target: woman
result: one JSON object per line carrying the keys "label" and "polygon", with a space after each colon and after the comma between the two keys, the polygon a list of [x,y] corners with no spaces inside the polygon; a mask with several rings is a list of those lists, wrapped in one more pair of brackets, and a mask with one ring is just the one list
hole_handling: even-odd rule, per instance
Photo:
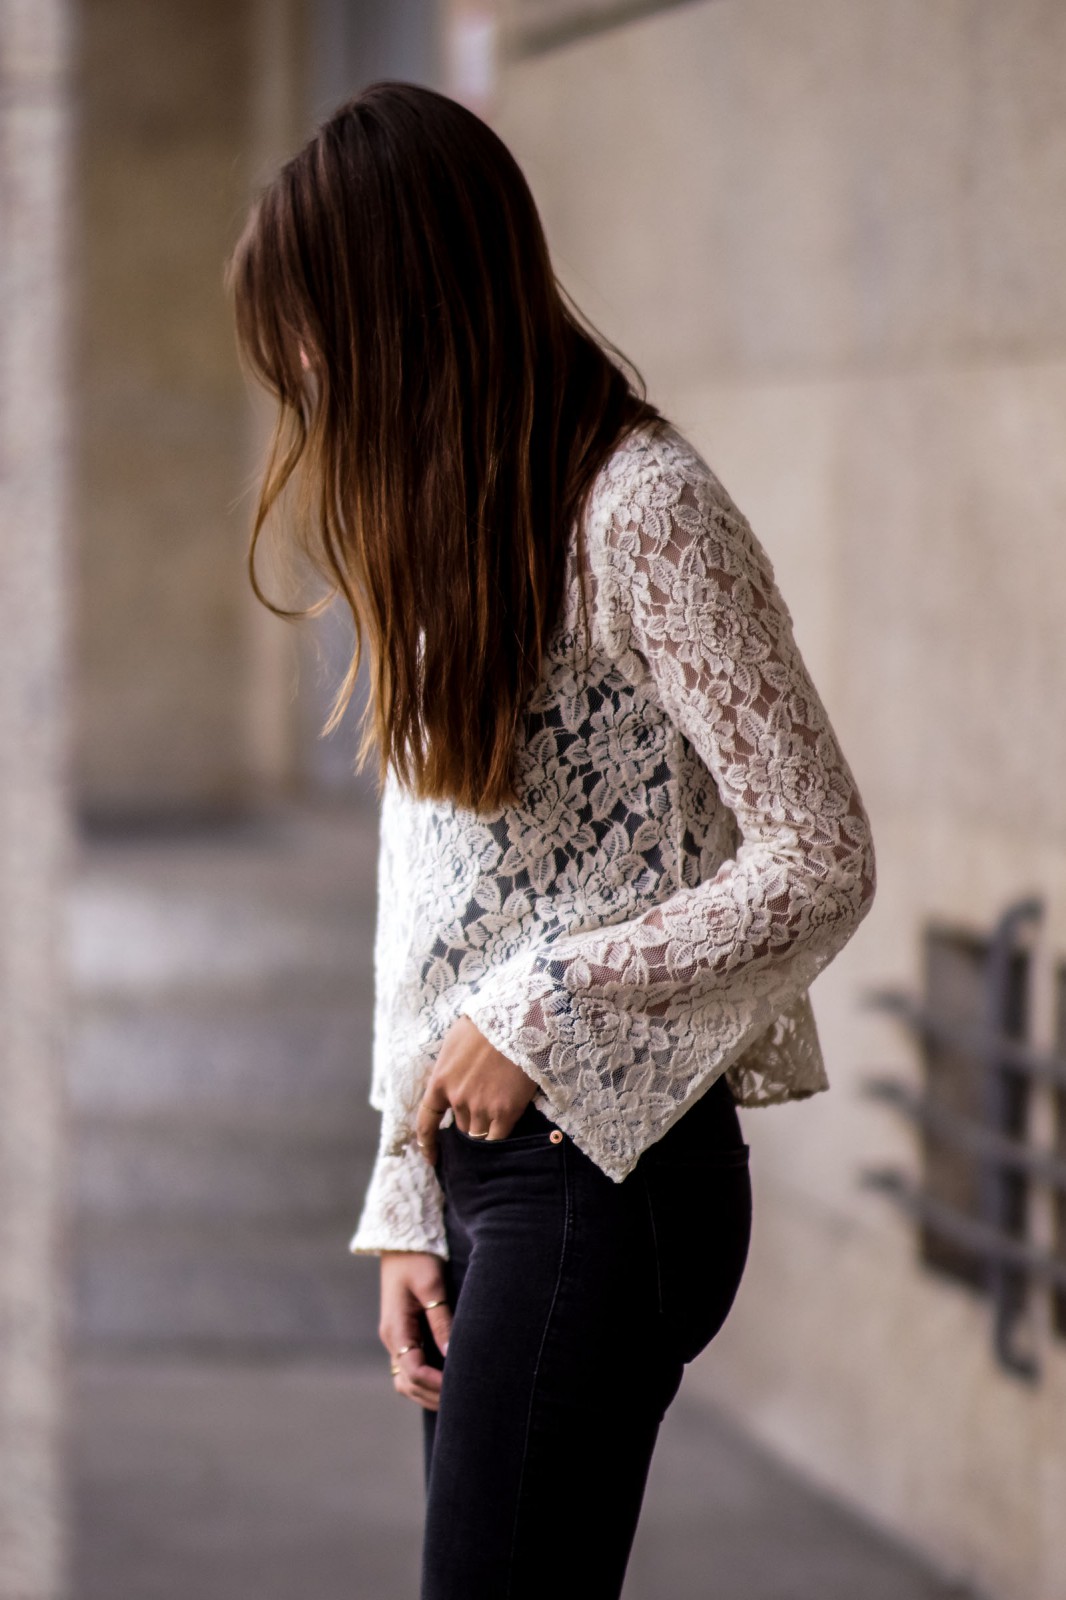
{"label": "woman", "polygon": [[450,99],[411,85],[379,82],[339,109],[258,196],[228,269],[242,355],[281,408],[249,550],[255,592],[280,616],[301,616],[264,596],[255,577],[256,540],[287,484],[298,487],[288,532],[353,615],[356,649],[326,729],[344,712],[367,641],[371,683],[358,762],[376,746],[382,799],[372,1103],[383,1115],[380,1148],[350,1250],[381,1256],[381,1330],[396,1391],[422,1407],[426,1495],[422,1600],[619,1595],[659,1424],[690,1362],[725,1322],[745,1267],[751,1223],[749,1156],[736,1109],[809,1096],[828,1087],[807,991],[868,911],[876,881],[869,820],[799,649],[767,555],[712,469],[651,403],[626,359],[592,332],[555,281],[533,199],[512,156],[484,123]]}

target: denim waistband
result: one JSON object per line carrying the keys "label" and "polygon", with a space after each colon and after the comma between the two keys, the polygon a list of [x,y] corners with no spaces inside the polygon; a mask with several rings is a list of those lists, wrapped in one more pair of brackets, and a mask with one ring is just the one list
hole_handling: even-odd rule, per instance
{"label": "denim waistband", "polygon": [[[733,1148],[743,1143],[743,1134],[733,1095],[725,1075],[721,1074],[695,1101],[654,1145],[648,1147],[641,1159],[657,1159],[668,1154],[679,1154],[697,1150]],[[554,1125],[552,1119],[530,1101],[509,1132],[512,1138],[550,1130]]]}

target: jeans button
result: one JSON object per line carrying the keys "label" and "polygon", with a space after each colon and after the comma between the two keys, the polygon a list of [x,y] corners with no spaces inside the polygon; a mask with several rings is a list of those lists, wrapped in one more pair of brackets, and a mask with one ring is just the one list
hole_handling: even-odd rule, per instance
{"label": "jeans button", "polygon": [[554,1128],[549,1135],[550,1141],[557,1144],[562,1141],[564,1136],[561,1130]]}

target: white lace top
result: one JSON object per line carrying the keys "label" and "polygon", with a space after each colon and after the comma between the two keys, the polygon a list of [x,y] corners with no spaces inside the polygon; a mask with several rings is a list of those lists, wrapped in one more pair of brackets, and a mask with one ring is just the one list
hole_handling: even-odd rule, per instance
{"label": "white lace top", "polygon": [[769,558],[714,472],[676,429],[644,426],[617,448],[596,479],[586,519],[591,655],[587,671],[581,653],[574,539],[570,543],[566,598],[528,713],[518,757],[519,804],[478,813],[444,802],[416,801],[389,775],[382,797],[371,1104],[383,1114],[379,1150],[350,1250],[417,1249],[447,1257],[441,1184],[413,1140],[416,1112],[442,1039],[460,1013],[539,1085],[533,1100],[605,1174],[618,1182],[723,1071],[740,1106],[803,1098],[829,1087],[808,994],[811,981],[841,949],[869,908],[875,889],[875,861],[867,813],[802,657]]}

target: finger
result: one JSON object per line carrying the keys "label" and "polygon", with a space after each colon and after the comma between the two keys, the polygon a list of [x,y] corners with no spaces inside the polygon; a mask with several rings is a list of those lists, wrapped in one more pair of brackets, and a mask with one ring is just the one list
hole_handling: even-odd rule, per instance
{"label": "finger", "polygon": [[502,1127],[505,1133],[512,1124],[502,1117],[485,1110],[458,1101],[453,1106],[455,1121],[464,1133],[473,1137],[489,1137],[504,1136],[494,1131]]}
{"label": "finger", "polygon": [[440,1401],[439,1394],[435,1394],[427,1389],[415,1385],[398,1375],[394,1381],[396,1392],[399,1396],[422,1406],[427,1409],[438,1409]]}
{"label": "finger", "polygon": [[[409,1287],[405,1287],[401,1304],[392,1306],[386,1329],[386,1344],[391,1353],[401,1351],[406,1346],[414,1346],[416,1358],[420,1360],[424,1329],[421,1324],[423,1316],[421,1300]],[[408,1358],[406,1352],[403,1356],[395,1355],[394,1359],[401,1361]],[[425,1298],[438,1298],[437,1293]]]}
{"label": "finger", "polygon": [[439,1411],[440,1402],[439,1397],[434,1397],[422,1394],[408,1393],[403,1390],[397,1391],[402,1397],[411,1401],[428,1411]]}
{"label": "finger", "polygon": [[449,1103],[441,1087],[431,1081],[420,1104],[416,1120],[415,1132],[419,1150],[431,1164],[435,1164],[437,1155],[437,1133],[441,1119],[449,1107]]}
{"label": "finger", "polygon": [[420,1396],[435,1399],[439,1398],[443,1377],[442,1370],[426,1363],[422,1363],[413,1370],[410,1376],[410,1382],[412,1387]]}
{"label": "finger", "polygon": [[434,1341],[442,1355],[446,1355],[452,1320],[452,1311],[446,1302],[423,1311],[424,1317]]}
{"label": "finger", "polygon": [[392,1364],[400,1367],[423,1364],[424,1358],[424,1335],[416,1313],[407,1313],[398,1320],[393,1319],[388,1326],[380,1331],[380,1336]]}
{"label": "finger", "polygon": [[439,1118],[431,1123],[420,1117],[416,1130],[416,1139],[417,1147],[424,1158],[432,1165],[436,1165],[438,1150],[437,1131],[439,1127]]}
{"label": "finger", "polygon": [[[420,1404],[429,1406],[435,1409],[439,1402],[441,1382],[441,1374],[439,1370],[428,1366],[418,1359],[411,1363],[406,1355],[400,1362],[400,1372],[394,1376],[394,1385],[398,1392]],[[410,1356],[416,1358],[417,1352],[411,1352]]]}
{"label": "finger", "polygon": [[393,1375],[397,1384],[410,1385],[416,1373],[420,1373],[426,1365],[423,1351],[416,1347],[395,1358],[393,1363],[399,1370]]}
{"label": "finger", "polygon": [[419,1152],[431,1165],[435,1165],[437,1158],[437,1141],[434,1135],[425,1135],[417,1134],[416,1139],[416,1145]]}

